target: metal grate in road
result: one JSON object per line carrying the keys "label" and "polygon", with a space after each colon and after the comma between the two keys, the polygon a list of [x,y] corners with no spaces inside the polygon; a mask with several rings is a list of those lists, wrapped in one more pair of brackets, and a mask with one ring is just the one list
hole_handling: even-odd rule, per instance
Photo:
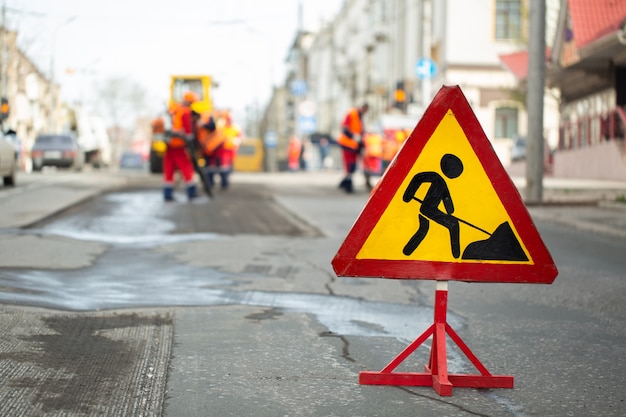
{"label": "metal grate in road", "polygon": [[173,329],[171,316],[148,312],[132,313],[56,313],[42,314],[38,311],[0,307],[0,371],[0,415],[17,417],[24,416],[68,417],[97,416],[125,417],[130,416],[155,417],[161,415],[166,387],[165,383],[171,350]]}

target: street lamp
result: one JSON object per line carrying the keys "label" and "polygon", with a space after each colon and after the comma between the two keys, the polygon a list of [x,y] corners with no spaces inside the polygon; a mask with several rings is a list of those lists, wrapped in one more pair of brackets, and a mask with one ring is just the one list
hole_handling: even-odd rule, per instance
{"label": "street lamp", "polygon": [[63,27],[74,21],[78,16],[71,16],[66,20],[55,28],[52,34],[51,59],[50,57],[50,86],[49,90],[50,94],[50,101],[49,124],[49,129],[50,133],[55,133],[55,116],[57,103],[56,100],[56,96],[54,90],[55,77],[54,74],[54,61],[55,55],[56,37],[59,30]]}

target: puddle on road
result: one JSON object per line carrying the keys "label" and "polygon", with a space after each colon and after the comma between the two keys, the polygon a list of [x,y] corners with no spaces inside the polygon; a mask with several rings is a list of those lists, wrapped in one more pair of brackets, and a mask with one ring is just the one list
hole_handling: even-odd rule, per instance
{"label": "puddle on road", "polygon": [[130,244],[148,247],[166,243],[174,243],[180,240],[186,241],[215,238],[214,234],[207,233],[183,235],[171,234],[176,228],[175,223],[159,217],[165,208],[160,195],[154,192],[138,191],[140,192],[111,193],[101,197],[101,202],[96,206],[98,211],[86,211],[80,207],[44,226],[38,233],[51,234],[81,240],[86,240],[114,244]]}
{"label": "puddle on road", "polygon": [[[0,302],[66,310],[83,311],[145,307],[244,305],[311,314],[332,333],[347,336],[376,336],[396,338],[404,343],[410,343],[433,322],[433,310],[429,307],[367,301],[353,298],[328,295],[253,291],[237,291],[237,285],[253,276],[257,279],[264,279],[257,273],[227,273],[211,268],[189,266],[162,254],[151,251],[150,247],[177,242],[220,238],[215,234],[167,234],[175,227],[169,221],[158,219],[155,210],[164,207],[159,196],[140,192],[111,194],[106,197],[108,206],[99,213],[71,213],[37,230],[22,231],[26,233],[57,235],[77,239],[109,243],[110,247],[91,267],[77,270],[52,271],[48,270],[5,270],[0,275],[0,288],[14,288],[12,292],[0,292]],[[454,329],[463,325],[461,318],[448,312],[448,321]],[[451,370],[462,365],[454,353],[450,352]]]}
{"label": "puddle on road", "polygon": [[[0,302],[68,310],[98,310],[145,307],[246,305],[292,312],[311,314],[332,333],[345,336],[378,337],[394,338],[406,344],[411,342],[433,322],[433,310],[429,307],[369,301],[347,297],[314,294],[250,291],[237,291],[235,276],[210,268],[200,268],[179,264],[174,260],[148,250],[129,251],[122,246],[110,250],[92,267],[87,270],[55,271],[5,271],[0,276],[0,287],[10,286],[19,287],[20,291],[9,293],[0,292]],[[462,357],[452,349],[449,353],[450,369],[458,371],[464,366]],[[448,312],[448,323],[457,330],[464,325],[461,318]],[[120,261],[116,266],[110,264],[111,258]],[[239,279],[248,277],[243,273],[236,275]],[[254,273],[255,279],[261,279]]]}

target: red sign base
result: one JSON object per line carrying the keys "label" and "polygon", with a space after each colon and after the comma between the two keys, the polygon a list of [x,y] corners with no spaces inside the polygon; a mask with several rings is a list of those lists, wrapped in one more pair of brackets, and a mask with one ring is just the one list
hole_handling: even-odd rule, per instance
{"label": "red sign base", "polygon": [[[435,296],[434,323],[421,335],[395,358],[381,372],[362,371],[359,375],[359,383],[365,385],[423,386],[431,386],[441,396],[452,396],[452,387],[473,388],[513,388],[514,382],[513,376],[492,375],[473,353],[446,321],[447,305],[447,281],[438,281]],[[448,374],[447,365],[446,340],[446,333],[451,338],[481,374]],[[425,373],[397,372],[392,371],[432,335],[433,337],[429,363],[425,368]]]}

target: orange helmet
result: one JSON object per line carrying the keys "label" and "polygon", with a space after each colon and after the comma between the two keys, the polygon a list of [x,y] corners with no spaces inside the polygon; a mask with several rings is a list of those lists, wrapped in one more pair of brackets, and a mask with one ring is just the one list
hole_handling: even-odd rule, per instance
{"label": "orange helmet", "polygon": [[188,103],[193,103],[197,101],[199,101],[198,95],[192,91],[188,91],[184,93],[183,97],[183,101],[190,102]]}

